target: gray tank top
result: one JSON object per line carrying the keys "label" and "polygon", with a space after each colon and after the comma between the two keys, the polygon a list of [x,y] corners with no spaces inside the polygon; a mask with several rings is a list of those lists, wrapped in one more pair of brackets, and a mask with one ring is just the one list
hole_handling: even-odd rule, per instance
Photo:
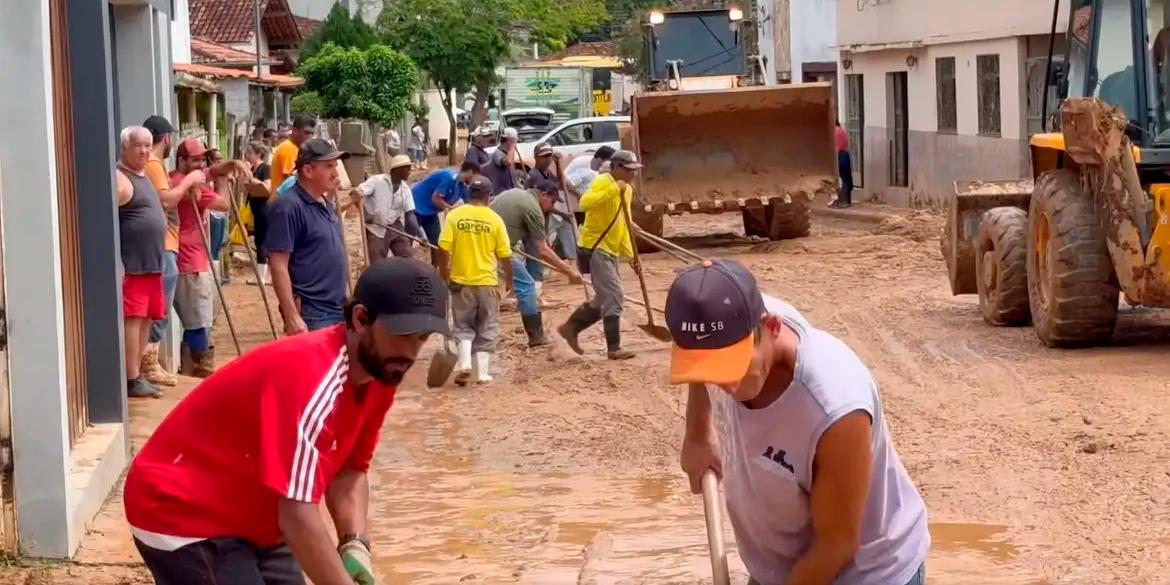
{"label": "gray tank top", "polygon": [[773,403],[759,410],[750,410],[716,387],[708,386],[723,456],[723,486],[740,556],[752,577],[762,585],[784,585],[794,565],[811,544],[813,534],[810,499],[815,451],[821,435],[843,416],[861,409],[872,418],[873,467],[859,549],[854,558],[835,579],[834,585],[896,585],[908,582],[925,560],[930,544],[925,506],[894,449],[884,418],[878,389],[867,367],[843,342],[811,325],[796,309],[780,300],[763,295],[768,312],[778,315],[800,336],[795,377],[786,391]]}
{"label": "gray tank top", "polygon": [[119,168],[118,171],[128,178],[133,188],[132,198],[126,203],[118,207],[121,256],[125,274],[130,275],[163,273],[163,254],[167,223],[165,214],[156,190],[148,178],[131,173]]}

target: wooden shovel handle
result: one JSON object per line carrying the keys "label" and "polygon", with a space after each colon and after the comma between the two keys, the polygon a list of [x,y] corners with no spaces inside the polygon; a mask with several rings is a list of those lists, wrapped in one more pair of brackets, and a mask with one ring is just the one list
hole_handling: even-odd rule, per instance
{"label": "wooden shovel handle", "polygon": [[718,480],[713,470],[707,470],[701,479],[709,550],[712,568],[712,573],[714,585],[730,585],[730,579],[723,531],[722,510],[719,500]]}

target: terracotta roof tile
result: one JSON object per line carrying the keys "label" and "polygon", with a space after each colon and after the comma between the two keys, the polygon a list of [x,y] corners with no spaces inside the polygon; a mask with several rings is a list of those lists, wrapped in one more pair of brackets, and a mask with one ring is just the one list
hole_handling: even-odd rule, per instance
{"label": "terracotta roof tile", "polygon": [[174,70],[178,72],[207,77],[215,79],[220,78],[245,78],[254,83],[284,87],[297,87],[304,83],[303,78],[294,76],[273,74],[258,76],[247,70],[233,69],[201,64],[186,64],[178,63],[174,65]]}
{"label": "terracotta roof tile", "polygon": [[323,25],[322,21],[310,18],[294,15],[293,17],[300,32],[302,39],[307,39],[316,33]]}
{"label": "terracotta roof tile", "polygon": [[[224,65],[224,64],[237,65],[254,65],[256,61],[256,56],[253,52],[241,50],[217,43],[205,38],[193,37],[191,41],[192,59],[195,63]],[[279,62],[269,58],[263,60],[267,65]]]}
{"label": "terracotta roof tile", "polygon": [[[250,0],[189,0],[189,17],[192,36],[205,38],[213,42],[230,44],[251,42],[254,30],[254,3]],[[271,44],[280,45],[298,45],[303,38],[297,23],[294,19],[286,0],[259,0],[262,14],[262,26]]]}

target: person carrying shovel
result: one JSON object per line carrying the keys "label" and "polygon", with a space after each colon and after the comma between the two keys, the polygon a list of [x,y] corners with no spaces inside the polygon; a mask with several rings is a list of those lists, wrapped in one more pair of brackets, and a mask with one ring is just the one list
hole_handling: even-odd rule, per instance
{"label": "person carrying shovel", "polygon": [[930,540],[925,505],[899,458],[884,419],[880,394],[869,369],[847,345],[829,333],[816,328],[788,303],[760,293],[753,275],[738,262],[716,258],[682,269],[671,285],[664,310],[673,341],[669,382],[689,385],[681,463],[695,493],[709,469],[720,475],[739,554],[756,585],[922,585]]}
{"label": "person carrying shovel", "polygon": [[629,261],[634,271],[641,275],[641,266],[635,259],[633,237],[628,226],[634,189],[629,184],[642,166],[632,152],[623,150],[614,153],[610,159],[610,171],[597,177],[580,199],[580,210],[586,214],[578,242],[578,264],[581,272],[591,274],[595,296],[578,307],[557,331],[577,354],[583,354],[578,337],[585,330],[600,320],[603,324],[608,359],[623,360],[634,357],[634,352],[621,348],[621,333],[620,318],[623,308],[624,295],[618,268],[618,261]]}
{"label": "person carrying shovel", "polygon": [[458,344],[455,384],[467,385],[473,371],[472,356],[475,360],[476,383],[491,383],[490,359],[495,350],[499,332],[500,310],[499,269],[503,269],[506,286],[511,287],[513,279],[512,251],[506,226],[498,214],[489,207],[493,190],[492,182],[484,176],[476,176],[470,181],[468,203],[455,208],[447,213],[438,246],[445,253],[439,269],[451,292],[453,332]]}
{"label": "person carrying shovel", "polygon": [[[535,248],[539,258],[568,276],[572,284],[578,285],[582,282],[580,276],[572,266],[558,257],[550,246],[546,238],[545,217],[561,199],[559,184],[552,180],[539,178],[531,182],[531,187],[510,189],[493,198],[490,208],[502,218],[507,229],[510,243],[522,250]],[[544,331],[538,287],[529,267],[533,263],[515,252],[511,258],[513,273],[513,285],[524,328],[528,338],[529,348],[548,344]]]}

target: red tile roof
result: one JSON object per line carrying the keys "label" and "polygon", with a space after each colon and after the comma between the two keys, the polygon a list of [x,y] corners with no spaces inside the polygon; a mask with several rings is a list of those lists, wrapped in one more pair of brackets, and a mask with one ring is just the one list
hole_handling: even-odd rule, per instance
{"label": "red tile roof", "polygon": [[307,39],[316,33],[323,25],[323,21],[300,16],[294,14],[293,17],[303,39]]}
{"label": "red tile roof", "polygon": [[[252,42],[254,31],[254,3],[249,0],[189,0],[189,14],[191,33],[193,37],[202,37],[217,43],[235,44]],[[286,0],[259,0],[262,18],[261,25],[271,45],[297,45],[303,38],[290,10]]]}
{"label": "red tile roof", "polygon": [[207,77],[215,79],[222,78],[232,78],[236,79],[245,78],[254,83],[265,85],[271,85],[284,88],[301,86],[304,82],[302,78],[294,76],[273,74],[258,76],[247,70],[233,69],[201,64],[186,64],[178,63],[174,65],[174,70],[178,72]]}
{"label": "red tile roof", "polygon": [[571,57],[579,57],[583,56],[596,57],[617,57],[618,54],[615,41],[597,41],[595,42],[582,42],[576,43],[567,47],[562,51],[541,58],[541,61],[548,61],[559,60]]}
{"label": "red tile roof", "polygon": [[[192,59],[194,63],[222,65],[243,65],[254,66],[256,62],[256,55],[252,52],[237,49],[214,42],[208,39],[193,37],[191,41]],[[267,65],[279,62],[269,58],[263,60]]]}

